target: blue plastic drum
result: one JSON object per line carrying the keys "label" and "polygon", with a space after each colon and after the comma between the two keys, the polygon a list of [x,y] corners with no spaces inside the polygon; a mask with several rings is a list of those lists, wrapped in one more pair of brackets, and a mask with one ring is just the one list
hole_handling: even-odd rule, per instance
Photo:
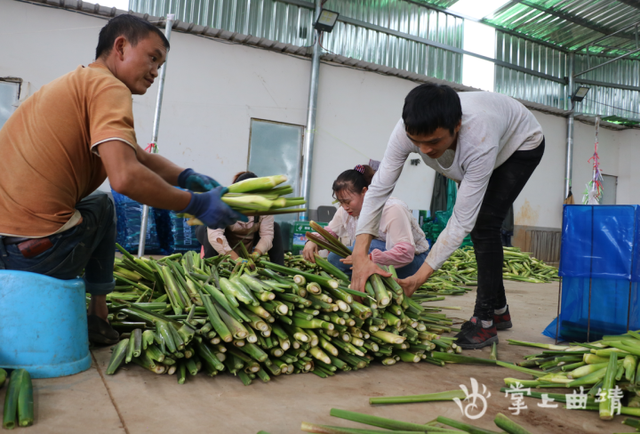
{"label": "blue plastic drum", "polygon": [[0,270],[0,367],[12,369],[22,368],[27,370],[33,378],[47,378],[71,375],[88,369],[91,364],[88,341],[87,318],[85,300],[85,285],[81,279],[61,280],[38,274],[9,270]]}

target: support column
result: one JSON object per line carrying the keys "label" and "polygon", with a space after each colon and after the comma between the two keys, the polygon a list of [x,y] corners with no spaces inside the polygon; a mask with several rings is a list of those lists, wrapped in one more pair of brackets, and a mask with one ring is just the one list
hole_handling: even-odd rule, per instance
{"label": "support column", "polygon": [[[167,57],[160,73],[157,98],[152,135],[152,148],[149,152],[157,153],[157,142],[160,118],[163,96],[166,72],[168,60],[168,50],[167,52]],[[144,254],[146,242],[147,226],[149,211],[149,207],[143,204],[140,232],[139,246],[138,253],[138,257],[142,257]],[[170,42],[172,26],[174,21],[174,14],[168,14],[165,29],[165,36]]]}
{"label": "support column", "polygon": [[[303,161],[301,189],[301,194],[307,202],[307,208],[310,208],[310,195],[311,177],[316,123],[316,115],[319,73],[319,68],[321,49],[319,40],[321,33],[318,29],[314,29],[314,38],[311,69],[308,106],[308,111],[303,150]],[[314,23],[318,19],[321,9],[320,0],[315,0]],[[309,220],[309,212],[299,213],[299,221]]]}
{"label": "support column", "polygon": [[571,191],[572,181],[573,146],[574,128],[574,111],[575,105],[573,99],[573,95],[575,86],[574,81],[574,54],[573,52],[569,54],[569,59],[568,76],[569,80],[567,92],[570,99],[570,113],[567,119],[567,137],[566,160],[564,198],[566,199]]}

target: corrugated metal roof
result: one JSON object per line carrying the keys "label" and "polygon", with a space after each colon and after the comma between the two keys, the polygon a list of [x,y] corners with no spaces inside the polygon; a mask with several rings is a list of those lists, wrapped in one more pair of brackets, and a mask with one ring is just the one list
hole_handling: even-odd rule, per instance
{"label": "corrugated metal roof", "polygon": [[[207,38],[222,39],[241,44],[257,46],[267,50],[282,53],[303,57],[312,57],[308,46],[279,41],[265,37],[260,37],[244,33],[222,29],[180,20],[175,20],[173,26],[173,30]],[[477,91],[477,89],[444,79],[427,76],[423,73],[413,72],[402,68],[403,65],[382,65],[365,60],[342,55],[334,52],[321,54],[321,60],[361,69],[398,77],[418,82],[431,82],[448,85],[458,91]],[[165,27],[166,17],[153,15],[148,13],[137,13],[99,5],[80,0],[29,0],[31,4],[59,8],[90,15],[107,18],[129,13],[140,17],[160,27]],[[537,105],[532,107],[549,113],[566,116],[565,111]],[[212,0],[203,0],[204,3]],[[241,30],[248,31],[247,27]],[[165,13],[161,9],[159,13]],[[142,2],[147,0],[137,0]]]}
{"label": "corrugated metal roof", "polygon": [[590,43],[618,31],[622,31],[616,35],[603,39],[589,47],[590,52],[597,54],[621,54],[636,47],[635,27],[628,27],[640,21],[640,9],[631,5],[609,0],[522,0],[509,7],[504,8],[485,20],[488,22],[558,46],[570,50],[586,50]]}
{"label": "corrugated metal roof", "polygon": [[[511,65],[516,65],[540,72],[552,77],[563,78],[567,75],[566,64],[567,54],[562,51],[553,49],[545,45],[535,43],[527,39],[498,31],[496,35],[496,59]],[[495,70],[494,91],[514,97],[527,100],[566,110],[569,106],[565,84],[560,82],[550,80],[507,67],[496,65]]]}
{"label": "corrugated metal roof", "polygon": [[[321,47],[330,53],[379,65],[383,68],[393,68],[457,83],[462,83],[463,54],[477,55],[464,50],[463,38],[464,14],[473,14],[498,27],[495,54],[495,70],[494,88],[497,92],[564,110],[571,108],[566,77],[570,72],[567,68],[568,49],[591,54],[592,62],[580,62],[575,71],[576,76],[585,75],[575,83],[590,82],[594,89],[586,102],[578,107],[586,114],[605,114],[640,119],[635,105],[639,95],[637,82],[632,76],[616,77],[617,66],[605,65],[607,73],[603,75],[601,69],[585,73],[590,63],[597,65],[606,63],[607,55],[619,55],[629,50],[629,32],[635,32],[635,26],[629,27],[629,6],[609,0],[510,0],[500,7],[496,1],[456,0],[324,0],[323,7],[341,14],[332,33],[322,33]],[[179,20],[261,38],[304,47],[312,45],[313,1],[303,0],[130,0],[130,7],[136,11],[162,16],[172,11]],[[623,87],[625,92],[615,91],[616,85]],[[640,63],[638,59],[625,59],[630,62]]]}
{"label": "corrugated metal roof", "polygon": [[[458,83],[462,82],[462,69],[463,19],[454,15],[402,0],[328,0],[322,3],[324,8],[340,13],[340,19],[331,33],[324,33],[320,42],[323,48],[331,53],[379,64],[386,67],[398,68]],[[301,0],[130,0],[130,8],[137,12],[161,16],[174,12],[178,20],[300,46],[312,46],[314,41],[313,24],[313,2]],[[440,44],[433,47],[432,42]]]}
{"label": "corrugated metal roof", "polygon": [[[636,0],[511,0],[499,9],[479,21],[501,30],[529,38],[536,41],[550,44],[562,50],[603,55],[620,55],[636,50],[638,46],[638,30],[637,26],[640,22],[640,1]],[[418,2],[438,8],[448,8],[458,0],[418,0]],[[640,58],[640,51],[630,56]]]}
{"label": "corrugated metal roof", "polygon": [[398,0],[327,0],[322,7],[340,13],[341,21],[337,22],[332,32],[323,34],[322,47],[332,53],[354,58],[458,83],[462,82],[462,54],[453,51],[432,46],[427,42],[436,42],[455,49],[461,49],[463,44],[463,20],[456,16],[431,9],[410,2]]}
{"label": "corrugated metal roof", "polygon": [[[173,26],[174,30],[199,36],[223,39],[238,43],[257,46],[269,50],[304,57],[310,57],[308,47],[274,40],[267,37],[259,37],[239,32],[213,28],[192,22],[176,21]],[[371,62],[367,59],[358,59],[334,53],[322,54],[321,60],[403,78],[418,82],[433,82],[447,84],[458,91],[478,90],[457,83],[427,76],[422,72],[406,70],[406,65],[383,65]],[[561,101],[565,99],[564,92],[557,84],[548,83],[544,80],[535,82],[526,82],[529,78],[523,77],[522,83],[531,86],[546,86],[544,90],[536,90],[535,95],[523,94],[509,91],[511,84],[505,82],[503,93],[510,94],[531,109],[567,117],[568,113]],[[75,12],[105,17],[112,17],[127,12],[115,8],[102,6],[80,0],[31,0],[30,3],[62,8]],[[562,58],[550,63],[550,56],[561,56],[562,53],[555,53],[551,51],[544,54],[549,58],[546,63],[537,61],[528,66],[540,71],[544,71],[550,77],[563,76]],[[134,13],[163,28],[165,18],[145,13]],[[614,129],[625,129],[624,126],[603,122],[602,126]],[[591,122],[591,115],[576,115],[576,119]],[[637,85],[637,80],[625,79],[621,81]],[[630,93],[632,105],[638,98]],[[500,75],[506,73],[497,67],[496,74]],[[517,75],[510,78],[518,81],[522,79]],[[509,64],[515,59],[509,59]],[[637,71],[631,66],[631,70]],[[293,2],[297,0],[287,0]]]}

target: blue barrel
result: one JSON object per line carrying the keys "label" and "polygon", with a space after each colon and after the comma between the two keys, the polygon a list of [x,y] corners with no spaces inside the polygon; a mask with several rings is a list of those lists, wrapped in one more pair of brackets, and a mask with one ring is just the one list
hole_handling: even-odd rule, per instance
{"label": "blue barrel", "polygon": [[71,375],[88,369],[91,364],[88,342],[87,317],[85,299],[85,285],[81,279],[61,280],[39,274],[9,270],[0,270],[0,367],[12,369],[22,368],[27,370],[33,378],[47,378]]}

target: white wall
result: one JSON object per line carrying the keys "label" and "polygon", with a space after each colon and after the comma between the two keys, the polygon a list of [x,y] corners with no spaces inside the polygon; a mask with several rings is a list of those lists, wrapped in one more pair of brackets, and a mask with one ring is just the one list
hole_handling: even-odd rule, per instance
{"label": "white wall", "polygon": [[[336,66],[321,64],[319,89],[316,142],[314,156],[311,196],[313,206],[331,203],[331,184],[338,174],[358,164],[367,164],[369,159],[381,160],[383,156],[391,132],[400,118],[405,95],[417,84],[412,82],[393,77]],[[429,209],[435,173],[422,162],[417,166],[411,166],[407,160],[402,176],[397,184],[394,196],[401,198],[413,209]],[[417,153],[413,158],[419,158]]]}
{"label": "white wall", "polygon": [[[543,129],[546,143],[545,153],[540,164],[514,204],[515,225],[532,226],[552,228],[559,228],[561,223],[564,194],[566,163],[566,118],[551,115],[535,111],[533,112]],[[586,186],[592,177],[592,163],[588,161],[594,153],[595,135],[595,126],[575,121],[574,128],[574,147],[572,189],[575,203],[581,203]],[[633,133],[637,135],[637,131],[616,131],[600,128],[598,153],[600,157],[600,169],[605,174],[619,176],[619,161],[626,152],[622,150],[621,143],[627,143],[628,148],[633,137],[627,133]],[[633,199],[621,188],[619,179],[618,194],[618,203],[632,203]],[[640,202],[636,196],[635,203]]]}
{"label": "white wall", "polygon": [[[211,175],[222,183],[229,183],[234,173],[246,169],[251,117],[305,126],[310,68],[310,60],[175,32],[172,36],[158,145],[160,153],[176,163]],[[321,63],[316,136],[311,188],[311,208],[332,203],[330,186],[336,176],[345,169],[382,157],[390,132],[400,116],[404,95],[417,84],[404,79]],[[0,14],[3,18],[2,41],[0,45],[0,77],[21,77],[32,93],[44,84],[82,64],[86,65],[92,61],[99,31],[107,20],[72,12],[7,0],[0,1]],[[547,227],[560,227],[564,182],[566,119],[534,111],[545,131],[547,150],[541,164],[515,204],[516,224]],[[623,157],[628,153],[638,157],[638,131],[617,132],[601,129],[600,139],[603,173],[621,176],[617,199],[622,203],[639,202],[638,178],[630,159]],[[394,195],[404,199],[412,209],[428,209],[435,173],[421,162],[417,167],[407,164]],[[587,161],[593,151],[593,127],[576,122],[574,177],[574,195],[579,196],[590,177],[590,167]],[[138,141],[143,147],[150,140],[157,89],[156,83],[144,96],[134,96],[134,112]]]}
{"label": "white wall", "polygon": [[619,168],[618,179],[617,202],[621,204],[640,204],[640,171],[638,167],[638,162],[640,162],[640,131],[636,130],[625,130],[619,134]]}

